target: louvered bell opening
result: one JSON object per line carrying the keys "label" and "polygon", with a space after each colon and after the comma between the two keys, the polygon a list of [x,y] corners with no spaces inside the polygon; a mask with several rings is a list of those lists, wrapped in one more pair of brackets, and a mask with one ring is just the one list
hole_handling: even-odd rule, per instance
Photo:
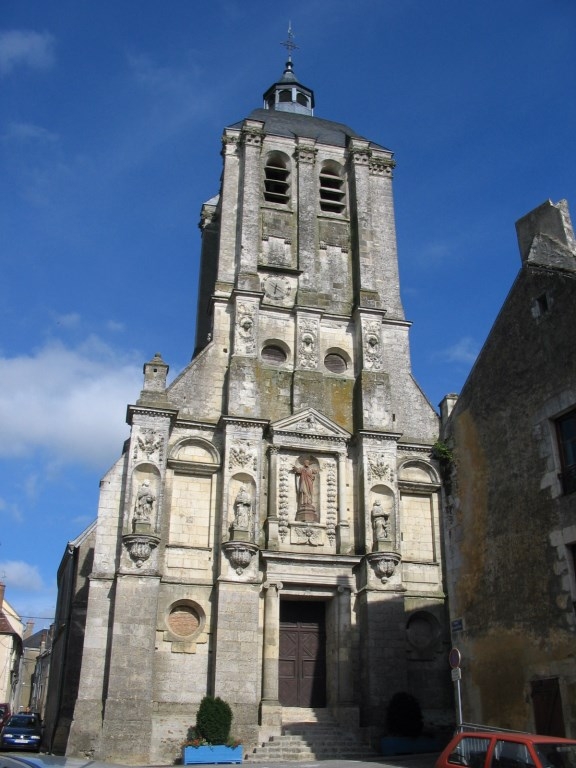
{"label": "louvered bell opening", "polygon": [[286,168],[273,165],[265,165],[265,188],[264,197],[267,202],[274,202],[283,204],[287,204],[289,200],[289,172]]}
{"label": "louvered bell opening", "polygon": [[337,213],[342,213],[345,208],[344,198],[345,194],[343,190],[343,181],[339,176],[323,171],[320,175],[320,207],[322,211]]}
{"label": "louvered bell opening", "polygon": [[261,353],[261,357],[263,362],[273,365],[281,365],[287,361],[287,355],[283,349],[274,345],[264,347]]}
{"label": "louvered bell opening", "polygon": [[332,373],[338,374],[342,374],[346,372],[347,368],[347,363],[344,358],[337,354],[331,353],[326,356],[324,360],[324,364],[327,369]]}

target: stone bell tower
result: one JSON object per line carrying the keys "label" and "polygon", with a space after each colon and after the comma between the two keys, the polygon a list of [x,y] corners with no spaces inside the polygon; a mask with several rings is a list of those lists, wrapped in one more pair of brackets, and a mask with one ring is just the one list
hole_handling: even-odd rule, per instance
{"label": "stone bell tower", "polygon": [[323,708],[336,721],[377,738],[384,730],[386,705],[396,691],[415,694],[430,725],[450,717],[450,684],[446,677],[446,634],[438,514],[439,478],[431,450],[438,436],[438,417],[411,375],[408,331],[400,297],[392,190],[393,152],[343,125],[314,116],[314,93],[297,80],[290,57],[280,79],[265,92],[263,106],[223,131],[221,189],[201,207],[202,246],[196,345],[191,364],[166,387],[167,366],[158,354],[146,367],[142,397],[128,410],[132,431],[127,450],[103,485],[87,623],[100,641],[85,644],[79,699],[69,747],[114,759],[126,753],[131,738],[139,758],[155,761],[173,757],[204,693],[225,697],[234,710],[235,733],[249,745],[280,731],[291,707]]}

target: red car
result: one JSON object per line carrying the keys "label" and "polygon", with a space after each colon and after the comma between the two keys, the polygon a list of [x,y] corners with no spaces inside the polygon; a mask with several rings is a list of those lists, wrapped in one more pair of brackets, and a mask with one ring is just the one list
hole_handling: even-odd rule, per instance
{"label": "red car", "polygon": [[435,768],[454,768],[463,766],[471,768],[576,768],[576,740],[557,737],[523,733],[480,731],[476,732],[466,731],[456,735],[440,755],[435,764]]}

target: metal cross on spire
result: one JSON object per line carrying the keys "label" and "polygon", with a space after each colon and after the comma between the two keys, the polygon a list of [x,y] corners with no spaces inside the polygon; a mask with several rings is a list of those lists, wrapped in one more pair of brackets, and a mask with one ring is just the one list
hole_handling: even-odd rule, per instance
{"label": "metal cross on spire", "polygon": [[298,48],[294,41],[294,36],[292,31],[291,22],[289,22],[288,33],[288,39],[281,43],[288,51],[289,61],[291,61],[292,51]]}

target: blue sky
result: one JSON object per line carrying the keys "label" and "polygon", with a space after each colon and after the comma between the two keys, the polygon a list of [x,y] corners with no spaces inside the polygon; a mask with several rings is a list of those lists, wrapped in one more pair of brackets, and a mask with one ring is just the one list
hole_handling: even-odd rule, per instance
{"label": "blue sky", "polygon": [[282,74],[286,51],[281,47],[290,19],[295,36],[294,69],[301,81],[315,90],[317,116],[341,122],[396,153],[395,192],[402,294],[407,318],[412,321],[411,342],[414,374],[435,407],[447,392],[458,392],[520,267],[513,222],[547,199],[568,199],[576,219],[576,5],[573,0],[293,0],[287,5],[259,0],[2,0],[0,7],[0,574],[7,586],[7,598],[23,616],[37,617],[37,629],[53,615],[57,569],[68,541],[76,537],[96,516],[99,478],[118,457],[128,432],[124,411],[140,394],[143,364],[159,350],[175,375],[186,365],[193,351],[201,203],[219,191],[221,130],[261,105],[262,92]]}

